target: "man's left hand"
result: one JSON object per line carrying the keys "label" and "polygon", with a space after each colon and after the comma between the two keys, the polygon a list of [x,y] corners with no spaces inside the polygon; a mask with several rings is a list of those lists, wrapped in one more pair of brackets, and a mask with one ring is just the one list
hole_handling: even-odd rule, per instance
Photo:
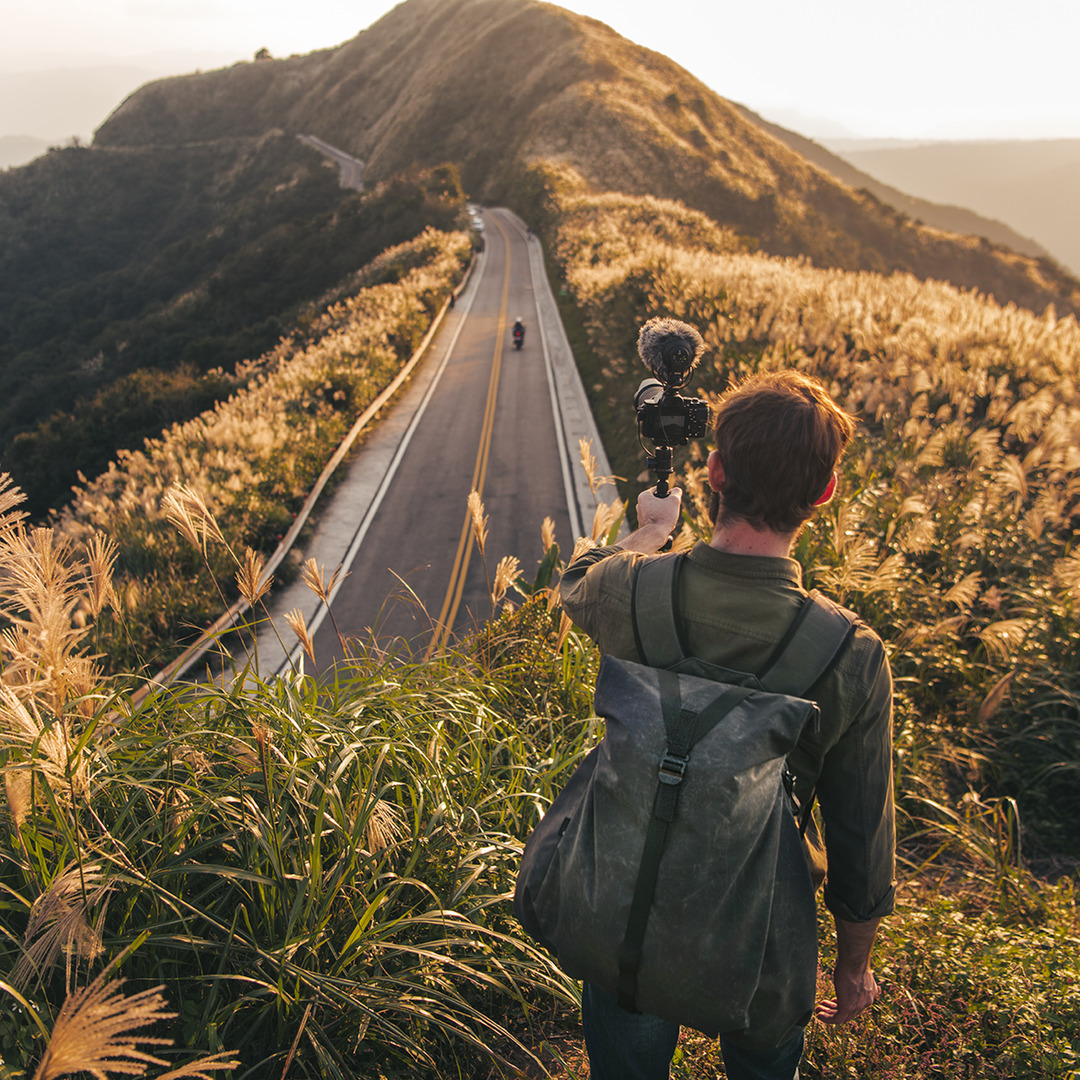
{"label": "man's left hand", "polygon": [[858,975],[849,975],[838,971],[834,977],[834,984],[837,998],[824,1000],[818,1003],[815,1009],[815,1016],[822,1022],[832,1025],[840,1025],[848,1022],[871,1008],[880,993],[880,989],[871,970],[867,969]]}
{"label": "man's left hand", "polygon": [[880,919],[858,922],[850,922],[836,918],[837,942],[837,958],[833,979],[836,998],[819,1002],[815,1010],[816,1017],[823,1022],[832,1025],[844,1024],[868,1010],[879,996],[880,990],[870,966],[871,955]]}

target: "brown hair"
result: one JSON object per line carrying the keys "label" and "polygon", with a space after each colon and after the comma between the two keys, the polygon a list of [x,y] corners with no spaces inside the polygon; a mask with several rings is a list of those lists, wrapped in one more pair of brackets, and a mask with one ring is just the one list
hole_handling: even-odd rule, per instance
{"label": "brown hair", "polygon": [[723,394],[714,419],[715,444],[725,475],[719,498],[714,497],[714,519],[718,511],[721,522],[734,518],[783,534],[797,531],[812,514],[815,502],[823,496],[842,453],[854,431],[854,420],[839,408],[819,382],[794,370],[755,375]]}

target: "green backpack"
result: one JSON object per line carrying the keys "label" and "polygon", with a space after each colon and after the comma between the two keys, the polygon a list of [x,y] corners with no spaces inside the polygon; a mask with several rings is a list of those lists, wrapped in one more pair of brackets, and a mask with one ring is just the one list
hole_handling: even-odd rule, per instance
{"label": "green backpack", "polygon": [[810,595],[764,671],[757,675],[728,671],[687,656],[680,639],[676,594],[681,555],[644,559],[635,581],[632,609],[639,650],[649,666],[604,656],[595,688],[595,711],[606,720],[606,734],[577,769],[525,845],[514,898],[514,911],[526,932],[556,955],[564,971],[617,995],[620,1006],[713,1034],[739,1035],[749,1045],[777,1046],[810,1019],[816,990],[817,940],[814,892],[786,776],[786,758],[808,723],[817,723],[817,705],[803,696],[830,670],[853,629],[855,616],[815,593]]}

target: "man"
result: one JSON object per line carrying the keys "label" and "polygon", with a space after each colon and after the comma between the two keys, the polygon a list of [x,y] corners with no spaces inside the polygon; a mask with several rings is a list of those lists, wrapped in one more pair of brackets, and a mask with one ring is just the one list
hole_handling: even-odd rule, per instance
{"label": "man", "polygon": [[[680,577],[678,603],[689,654],[733,671],[760,673],[785,635],[806,595],[801,583],[801,566],[789,557],[796,537],[816,508],[831,500],[836,484],[835,468],[855,426],[818,383],[794,371],[755,376],[722,397],[714,423],[715,446],[708,460],[714,530],[710,543],[699,542],[688,554]],[[821,810],[828,869],[823,899],[836,920],[837,948],[833,998],[819,1002],[814,1015],[826,1024],[843,1024],[869,1009],[879,993],[869,962],[878,923],[893,907],[894,837],[891,754],[892,681],[882,642],[860,621],[831,670],[812,691],[822,713],[819,729],[805,732],[788,758],[800,806],[816,794]],[[660,551],[679,522],[682,494],[676,487],[665,499],[644,491],[638,501],[638,528],[619,544],[585,551],[566,568],[561,587],[564,610],[609,654],[640,663],[630,612],[635,569],[643,557]],[[592,1080],[660,1080],[667,1077],[679,1027],[655,1017],[626,1012],[605,992],[587,983],[583,989],[583,1024]],[[747,1032],[720,1034],[728,1080],[794,1080],[803,1049],[804,1029],[779,1047],[762,1049]]]}

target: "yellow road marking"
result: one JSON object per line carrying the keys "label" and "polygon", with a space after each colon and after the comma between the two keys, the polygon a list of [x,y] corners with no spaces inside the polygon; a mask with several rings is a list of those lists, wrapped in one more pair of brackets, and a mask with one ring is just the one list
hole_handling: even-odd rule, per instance
{"label": "yellow road marking", "polygon": [[[495,348],[480,442],[474,469],[471,488],[482,497],[493,432],[499,378],[501,367],[507,313],[511,258],[509,238],[500,222],[492,214],[491,218],[505,241],[506,261]],[[444,646],[449,638],[463,595],[468,568],[474,544],[472,516],[467,509],[445,598],[435,625],[433,637],[424,658],[429,660],[436,650]]]}

